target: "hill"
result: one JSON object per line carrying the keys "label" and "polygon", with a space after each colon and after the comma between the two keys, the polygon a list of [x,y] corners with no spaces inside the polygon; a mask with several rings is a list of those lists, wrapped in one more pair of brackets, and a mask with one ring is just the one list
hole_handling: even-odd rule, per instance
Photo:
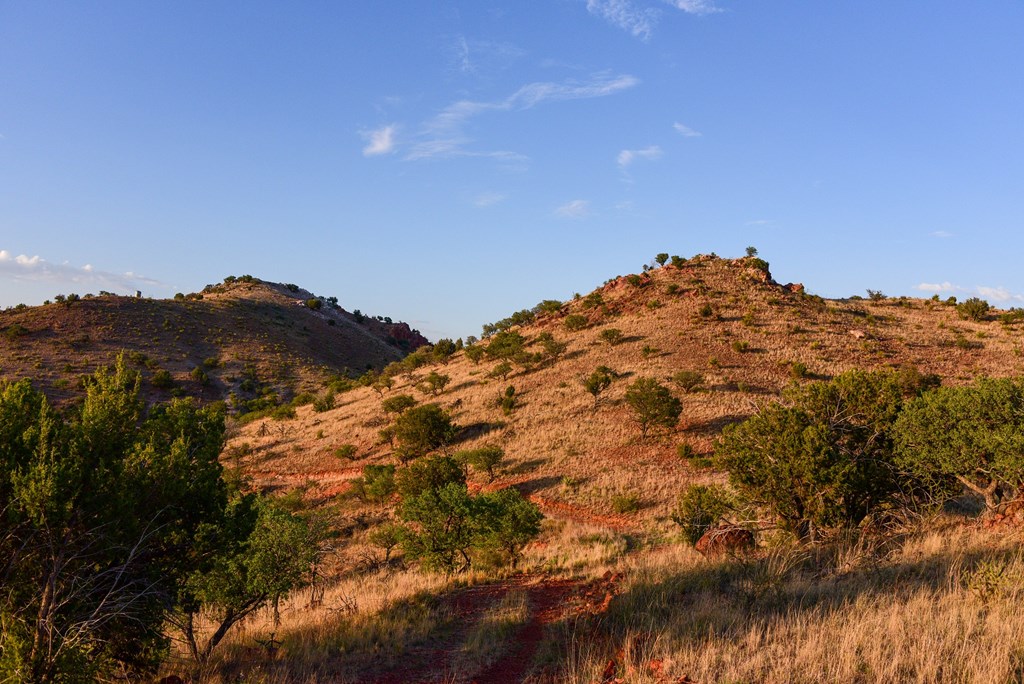
{"label": "hill", "polygon": [[[945,384],[962,384],[979,375],[1003,376],[1021,372],[1022,333],[1013,315],[977,321],[961,319],[956,307],[940,301],[907,298],[826,300],[807,293],[801,285],[774,283],[764,261],[754,258],[731,260],[699,255],[681,264],[612,279],[597,289],[512,328],[525,338],[528,352],[539,352],[547,335],[567,346],[556,360],[512,365],[505,376],[494,373],[502,361],[485,356],[476,364],[461,351],[441,365],[400,372],[386,393],[362,387],[346,394],[335,409],[321,414],[302,408],[296,420],[280,424],[271,437],[257,424],[244,429],[234,440],[251,452],[250,474],[260,486],[286,488],[309,481],[309,493],[322,499],[339,493],[366,463],[391,462],[393,449],[378,436],[388,421],[380,400],[400,393],[442,405],[463,429],[458,449],[494,443],[505,450],[508,461],[499,485],[513,484],[531,495],[552,515],[573,515],[639,529],[648,521],[664,520],[683,484],[719,477],[714,472],[698,467],[724,426],[749,416],[759,404],[775,398],[789,383],[826,379],[849,369],[914,367],[922,374],[937,374]],[[679,427],[644,439],[624,398],[626,386],[638,377],[652,377],[673,388],[684,404]],[[583,388],[583,380],[601,365],[612,369],[619,377],[597,401]],[[446,389],[435,396],[416,388],[430,370],[451,377]],[[701,378],[700,386],[687,392],[672,381],[683,370]],[[638,497],[640,511],[626,516],[613,510],[622,497]],[[354,444],[359,457],[349,464],[332,455],[343,444]],[[499,399],[510,385],[515,391],[515,408],[505,414]],[[699,458],[679,459],[679,446],[686,445]]]}
{"label": "hill", "polygon": [[[879,534],[868,527],[819,546],[795,546],[768,521],[746,521],[759,531],[759,549],[749,557],[708,559],[681,543],[671,510],[686,485],[726,481],[708,458],[724,426],[745,419],[791,384],[823,380],[852,369],[899,368],[913,377],[935,373],[945,385],[965,384],[977,377],[1021,374],[1020,312],[968,311],[937,299],[885,298],[826,300],[792,284],[778,285],[761,259],[721,259],[711,254],[617,278],[567,303],[545,302],[487,327],[488,340],[438,355],[426,348],[385,370],[392,382],[357,387],[318,407],[300,407],[293,419],[256,421],[235,429],[223,461],[241,469],[253,486],[329,520],[335,532],[316,602],[295,595],[283,609],[280,626],[264,615],[233,638],[215,668],[224,679],[269,668],[280,682],[373,681],[613,682],[946,680],[1007,681],[1020,662],[1004,648],[1024,626],[1015,609],[1020,594],[994,575],[1022,573],[1019,537],[978,525],[967,506]],[[517,574],[479,560],[470,573],[448,577],[423,571],[393,555],[385,525],[397,515],[388,503],[350,495],[365,466],[399,464],[386,430],[394,423],[383,402],[403,394],[444,407],[460,428],[447,452],[494,444],[506,453],[493,478],[473,470],[469,490],[483,493],[513,486],[546,515],[539,537],[525,548]],[[626,388],[639,378],[653,378],[670,388],[683,405],[678,426],[643,434],[625,398]],[[269,632],[278,635],[285,656],[274,661],[248,654]],[[603,365],[617,378],[594,400],[583,381]],[[963,651],[965,641],[986,645]]]}
{"label": "hill", "polygon": [[357,376],[369,368],[382,368],[428,341],[406,324],[369,317],[339,308],[336,299],[321,298],[292,284],[276,284],[245,276],[206,287],[202,292],[161,300],[111,295],[60,296],[58,301],[34,307],[22,306],[0,312],[0,377],[11,379],[30,377],[58,403],[78,395],[80,378],[111,362],[121,350],[144,372],[144,392],[149,399],[167,398],[168,394],[190,394],[209,400],[232,396],[245,399],[272,392],[282,400],[321,385],[332,375]]}

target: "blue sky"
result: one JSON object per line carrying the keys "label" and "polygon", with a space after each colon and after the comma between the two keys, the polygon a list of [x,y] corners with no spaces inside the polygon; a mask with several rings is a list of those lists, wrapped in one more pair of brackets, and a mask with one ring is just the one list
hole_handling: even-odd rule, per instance
{"label": "blue sky", "polygon": [[245,273],[337,296],[344,307],[406,320],[432,338],[479,334],[480,325],[547,298],[567,299],[621,273],[636,272],[658,252],[736,256],[755,244],[779,281],[801,281],[813,292],[835,298],[878,288],[888,294],[984,296],[1001,307],[1024,305],[1024,4],[1019,0],[956,1],[594,0],[423,2],[58,2],[0,1],[0,306],[40,302],[60,292],[135,291],[165,297]]}

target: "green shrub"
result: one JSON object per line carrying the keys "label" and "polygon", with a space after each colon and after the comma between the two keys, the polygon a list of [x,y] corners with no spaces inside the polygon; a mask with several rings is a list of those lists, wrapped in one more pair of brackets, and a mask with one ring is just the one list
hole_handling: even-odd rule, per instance
{"label": "green shrub", "polygon": [[318,298],[311,298],[306,300],[305,301],[305,305],[309,308],[315,311],[322,309],[323,302]]}
{"label": "green shrub", "polygon": [[498,397],[497,404],[506,416],[510,415],[517,406],[517,398],[515,388],[510,385],[505,390],[503,394]]}
{"label": "green shrub", "polygon": [[417,404],[415,398],[407,394],[399,394],[383,400],[381,403],[381,407],[384,412],[388,414],[401,414]]}
{"label": "green shrub", "polygon": [[659,266],[663,267],[669,259],[669,254],[665,253],[660,253],[655,256],[655,261]]}
{"label": "green shrub", "polygon": [[566,316],[563,322],[564,327],[568,330],[573,331],[577,331],[586,328],[589,324],[587,317],[579,314],[571,314]]}
{"label": "green shrub", "polygon": [[393,427],[395,440],[399,443],[400,458],[407,459],[422,456],[451,442],[459,430],[452,422],[448,413],[435,404],[427,404],[409,409],[397,417]]}
{"label": "green shrub", "polygon": [[440,374],[435,371],[431,371],[417,387],[422,393],[436,395],[441,393],[448,384],[451,377],[445,374]]}
{"label": "green shrub", "polygon": [[611,506],[613,511],[618,514],[630,514],[635,513],[640,510],[642,503],[639,494],[631,493],[621,493],[613,495],[610,500]]}
{"label": "green shrub", "polygon": [[507,376],[514,370],[512,365],[507,362],[502,362],[496,366],[488,373],[488,377],[496,378],[499,377],[503,380],[507,379]]}
{"label": "green shrub", "polygon": [[961,303],[956,306],[957,314],[963,319],[975,321],[982,321],[986,319],[990,310],[990,306],[987,301],[976,297],[972,297]]}
{"label": "green shrub", "polygon": [[332,391],[328,391],[322,396],[317,397],[313,402],[313,410],[318,413],[326,412],[331,410],[335,407],[336,403],[335,395]]}
{"label": "green shrub", "polygon": [[350,461],[355,459],[359,448],[352,444],[343,444],[334,450],[334,454],[337,458]]}
{"label": "green shrub", "polygon": [[688,393],[697,390],[704,382],[704,376],[700,372],[684,370],[676,372],[673,376],[673,382],[683,391]]}
{"label": "green shrub", "polygon": [[174,379],[170,372],[164,369],[160,369],[154,372],[150,380],[150,384],[157,389],[171,389],[174,385]]}
{"label": "green shrub", "polygon": [[714,309],[710,303],[705,303],[699,311],[699,315],[704,318],[709,318],[714,316]]}
{"label": "green shrub", "polygon": [[584,308],[591,309],[597,308],[603,305],[604,303],[603,295],[599,292],[596,291],[589,294],[584,298],[582,303]]}
{"label": "green shrub", "polygon": [[741,353],[746,353],[749,349],[749,344],[747,341],[739,340],[734,340],[731,345],[732,349],[736,352]]}
{"label": "green shrub", "polygon": [[605,328],[599,334],[599,339],[612,346],[616,345],[622,341],[624,337],[622,331],[616,328]]}
{"label": "green shrub", "polygon": [[681,494],[676,506],[671,515],[671,519],[682,528],[682,535],[685,541],[692,546],[710,529],[718,524],[723,517],[732,507],[732,498],[726,489],[716,485],[691,485]]}
{"label": "green shrub", "polygon": [[992,511],[1008,496],[1015,494],[1024,482],[1024,380],[979,378],[972,385],[961,387],[941,387],[925,393],[907,405],[897,421],[895,433],[898,465],[917,476],[935,497],[956,496],[964,487],[984,498],[987,507]]}
{"label": "green shrub", "polygon": [[361,477],[352,480],[350,494],[366,503],[384,503],[396,492],[395,473],[395,465],[388,465],[368,465],[364,466]]}
{"label": "green shrub", "polygon": [[599,366],[583,381],[584,389],[594,397],[595,407],[596,409],[600,394],[610,387],[617,375],[613,370],[606,366]]}
{"label": "green shrub", "polygon": [[896,373],[852,371],[836,377],[833,381],[789,386],[781,402],[767,405],[744,422],[726,427],[716,448],[716,463],[728,471],[732,485],[746,498],[769,509],[785,527],[802,538],[814,538],[818,529],[855,526],[871,513],[895,501],[914,488],[894,464],[892,435],[895,421],[904,402],[904,388]]}

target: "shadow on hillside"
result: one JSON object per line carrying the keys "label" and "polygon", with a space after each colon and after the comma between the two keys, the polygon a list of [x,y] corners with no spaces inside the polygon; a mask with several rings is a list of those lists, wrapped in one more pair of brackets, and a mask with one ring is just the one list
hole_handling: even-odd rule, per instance
{"label": "shadow on hillside", "polygon": [[469,380],[458,384],[451,387],[446,388],[446,393],[452,393],[475,386],[479,384],[477,380]]}
{"label": "shadow on hillside", "polygon": [[518,464],[508,469],[508,474],[523,474],[531,472],[548,463],[550,459],[541,459],[531,459]]}
{"label": "shadow on hillside", "polygon": [[[563,478],[558,476],[545,476],[517,484],[513,487],[525,495],[535,494],[552,487],[561,485]],[[579,478],[581,485],[588,478]]]}
{"label": "shadow on hillside", "polygon": [[488,435],[494,431],[502,429],[506,426],[506,422],[500,421],[492,422],[484,421],[464,425],[456,437],[455,443],[467,441]]}
{"label": "shadow on hillside", "polygon": [[725,426],[742,422],[748,418],[748,415],[732,414],[720,416],[704,421],[695,421],[690,424],[687,430],[689,432],[719,434]]}

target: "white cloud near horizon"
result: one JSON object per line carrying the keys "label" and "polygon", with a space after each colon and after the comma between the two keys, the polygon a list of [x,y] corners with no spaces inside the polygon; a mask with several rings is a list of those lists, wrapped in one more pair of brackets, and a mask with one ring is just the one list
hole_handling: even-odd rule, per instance
{"label": "white cloud near horizon", "polygon": [[943,230],[938,230],[930,233],[931,236],[939,238],[948,238],[953,237],[954,234],[951,232]]}
{"label": "white cloud near horizon", "polygon": [[369,142],[363,149],[363,156],[376,156],[390,153],[394,150],[395,144],[394,135],[397,129],[396,125],[392,124],[380,128],[363,133],[363,137]]}
{"label": "white cloud near horizon", "polygon": [[979,285],[972,288],[968,288],[956,285],[948,281],[938,283],[929,283],[923,282],[914,286],[914,289],[935,294],[946,293],[961,293],[979,297],[996,303],[1013,302],[1024,302],[1024,294],[1014,293],[1002,286],[996,287]]}
{"label": "white cloud near horizon", "polygon": [[754,220],[748,221],[743,225],[748,226],[770,226],[775,225],[776,221],[772,219],[758,219]]}
{"label": "white cloud near horizon", "polygon": [[652,161],[662,157],[662,150],[658,145],[653,145],[646,148],[635,150],[622,150],[617,157],[617,162],[620,167],[624,169],[631,165],[635,161],[639,159]]}
{"label": "white cloud near horizon", "polygon": [[469,120],[484,113],[528,110],[543,103],[604,97],[635,86],[640,81],[631,75],[612,76],[598,73],[585,82],[536,82],[525,85],[504,99],[489,102],[485,101],[461,100],[448,106],[422,127],[424,140],[414,145],[405,158],[409,160],[456,156],[485,156],[511,161],[522,161],[524,157],[514,152],[504,151],[481,152],[465,150],[472,141],[463,129]]}
{"label": "white cloud near horizon", "polygon": [[556,215],[563,218],[576,219],[581,219],[590,215],[590,205],[588,200],[577,199],[569,202],[559,207],[555,211]]}
{"label": "white cloud near horizon", "polygon": [[587,0],[586,7],[589,12],[602,18],[609,23],[644,41],[649,40],[661,14],[656,9],[639,7],[629,0]]}
{"label": "white cloud near horizon", "polygon": [[679,122],[675,122],[672,128],[685,137],[702,137],[702,133],[699,132]]}
{"label": "white cloud near horizon", "polygon": [[62,283],[70,285],[91,285],[101,289],[119,290],[123,292],[132,292],[142,285],[160,287],[167,287],[163,282],[129,272],[118,274],[98,270],[89,264],[79,267],[68,264],[54,264],[36,255],[30,257],[23,254],[16,256],[6,250],[0,250],[0,277],[20,281],[47,282]]}

